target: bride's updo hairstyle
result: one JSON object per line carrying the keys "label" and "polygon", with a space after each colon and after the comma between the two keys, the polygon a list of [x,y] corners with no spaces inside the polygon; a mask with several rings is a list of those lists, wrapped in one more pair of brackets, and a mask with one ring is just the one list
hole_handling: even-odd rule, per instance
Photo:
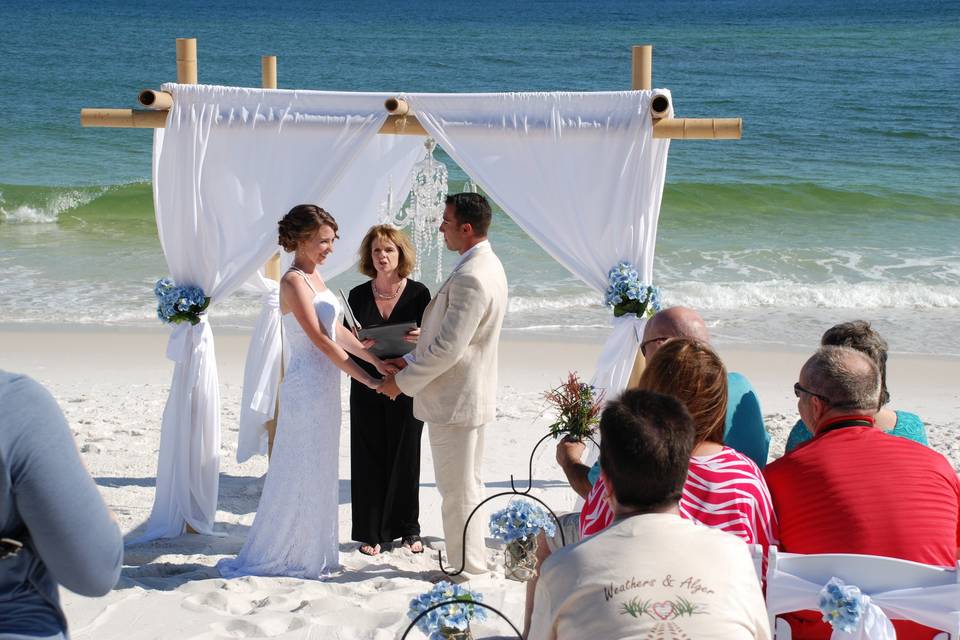
{"label": "bride's updo hairstyle", "polygon": [[292,208],[278,223],[279,236],[277,240],[286,252],[292,252],[296,250],[299,242],[310,238],[323,226],[329,226],[334,232],[334,238],[340,238],[337,234],[338,226],[334,218],[322,208],[312,204],[301,204]]}

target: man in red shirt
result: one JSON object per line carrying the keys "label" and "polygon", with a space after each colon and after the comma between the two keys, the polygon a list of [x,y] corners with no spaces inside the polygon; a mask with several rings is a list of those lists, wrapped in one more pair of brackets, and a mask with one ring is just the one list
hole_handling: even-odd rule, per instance
{"label": "man in red shirt", "polygon": [[[867,356],[847,347],[823,347],[805,363],[795,387],[800,415],[806,424],[814,426],[814,438],[765,468],[765,476],[780,524],[780,548],[784,551],[803,554],[850,553],[886,556],[946,567],[955,567],[960,545],[960,481],[946,458],[921,444],[886,434],[874,426],[874,416],[879,405],[880,377],[876,366]],[[804,611],[786,615],[795,639],[830,638],[830,627],[821,621],[821,612]],[[936,632],[907,621],[894,621],[899,638],[931,638]]]}

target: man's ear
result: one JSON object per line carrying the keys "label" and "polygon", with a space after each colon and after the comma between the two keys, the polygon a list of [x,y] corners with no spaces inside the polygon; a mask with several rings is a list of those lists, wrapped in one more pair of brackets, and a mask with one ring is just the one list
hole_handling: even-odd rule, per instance
{"label": "man's ear", "polygon": [[820,398],[816,396],[810,396],[811,406],[816,421],[818,422],[821,417],[830,410],[830,406]]}

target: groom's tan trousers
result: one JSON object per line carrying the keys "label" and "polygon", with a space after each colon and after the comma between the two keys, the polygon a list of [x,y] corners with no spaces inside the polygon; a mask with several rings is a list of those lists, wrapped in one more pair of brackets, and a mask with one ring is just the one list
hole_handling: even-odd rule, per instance
{"label": "groom's tan trousers", "polygon": [[447,555],[446,564],[448,570],[458,570],[463,563],[463,573],[478,574],[487,573],[485,546],[486,517],[484,508],[473,515],[467,532],[465,564],[463,558],[463,539],[464,525],[470,513],[485,497],[481,473],[484,439],[484,426],[469,427],[429,424],[429,435],[437,486],[442,499],[441,510]]}

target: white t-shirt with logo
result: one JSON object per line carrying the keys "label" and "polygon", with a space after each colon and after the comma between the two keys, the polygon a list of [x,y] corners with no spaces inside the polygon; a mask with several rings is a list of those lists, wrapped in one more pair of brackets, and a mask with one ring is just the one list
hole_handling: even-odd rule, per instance
{"label": "white t-shirt with logo", "polygon": [[736,536],[688,522],[675,514],[657,513],[634,516],[617,521],[600,533],[553,553],[543,564],[537,586],[529,640],[702,639],[708,638],[770,640],[769,624],[760,585],[747,545]]}

